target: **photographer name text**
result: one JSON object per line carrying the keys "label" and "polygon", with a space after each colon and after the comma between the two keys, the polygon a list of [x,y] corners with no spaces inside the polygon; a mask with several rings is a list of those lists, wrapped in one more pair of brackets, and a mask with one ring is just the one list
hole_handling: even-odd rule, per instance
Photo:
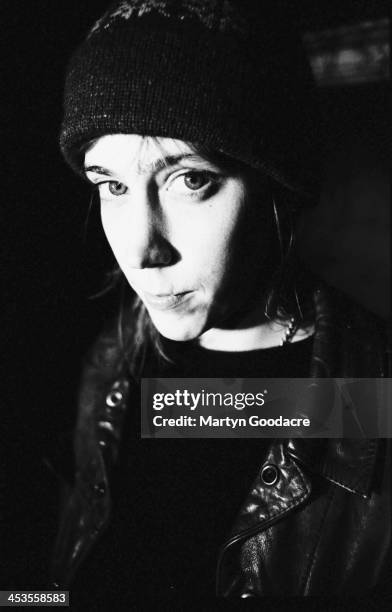
{"label": "photographer name text", "polygon": [[221,418],[199,415],[196,417],[182,415],[176,418],[163,417],[162,415],[155,415],[152,420],[154,427],[188,427],[225,428],[234,429],[251,426],[252,427],[310,427],[311,423],[309,418],[285,418],[281,416],[274,418],[262,418],[256,415],[252,415],[246,418],[221,417]]}

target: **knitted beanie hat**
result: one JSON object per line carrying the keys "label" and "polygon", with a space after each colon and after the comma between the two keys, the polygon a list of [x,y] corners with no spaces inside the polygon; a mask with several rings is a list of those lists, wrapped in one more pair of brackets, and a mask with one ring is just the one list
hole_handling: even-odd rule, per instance
{"label": "knitted beanie hat", "polygon": [[81,171],[81,149],[84,143],[106,134],[127,133],[174,138],[213,149],[261,170],[285,186],[313,200],[318,193],[318,117],[313,82],[310,69],[298,37],[284,25],[285,15],[278,15],[271,3],[247,0],[128,0],[115,3],[91,29],[86,39],[75,52],[68,67],[65,91],[65,111],[59,144],[67,161],[77,171]]}

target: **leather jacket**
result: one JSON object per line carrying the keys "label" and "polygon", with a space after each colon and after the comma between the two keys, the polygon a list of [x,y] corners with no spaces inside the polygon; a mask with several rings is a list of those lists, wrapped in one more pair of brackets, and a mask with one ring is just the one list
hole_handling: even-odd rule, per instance
{"label": "leather jacket", "polygon": [[[218,596],[231,597],[357,594],[376,585],[384,569],[391,544],[391,472],[390,439],[293,439],[271,441],[269,450],[228,537],[222,544],[217,565],[216,592]],[[53,581],[61,587],[69,586],[78,567],[86,558],[111,517],[110,474],[118,456],[122,426],[132,383],[118,344],[116,330],[109,330],[100,337],[94,346],[85,365],[80,391],[79,412],[74,441],[76,465],[75,483],[66,492],[60,527],[53,558]],[[374,317],[336,292],[321,286],[314,292],[315,330],[310,377],[380,377],[389,376],[384,336]]]}

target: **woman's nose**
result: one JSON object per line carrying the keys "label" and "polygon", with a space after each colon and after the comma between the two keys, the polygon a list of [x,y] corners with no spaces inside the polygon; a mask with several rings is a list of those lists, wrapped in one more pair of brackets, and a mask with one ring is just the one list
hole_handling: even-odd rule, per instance
{"label": "woman's nose", "polygon": [[138,269],[152,267],[166,266],[170,264],[174,258],[175,252],[166,236],[164,219],[160,208],[152,194],[149,194],[147,190],[140,190],[132,194],[130,206],[129,232],[126,249],[126,259],[128,267]]}

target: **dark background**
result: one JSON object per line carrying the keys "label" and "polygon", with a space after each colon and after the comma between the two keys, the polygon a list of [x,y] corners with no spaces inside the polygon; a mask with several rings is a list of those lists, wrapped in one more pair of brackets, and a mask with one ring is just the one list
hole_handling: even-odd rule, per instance
{"label": "dark background", "polygon": [[[33,461],[43,448],[55,453],[52,432],[69,429],[75,414],[75,391],[83,354],[114,306],[114,297],[88,299],[102,289],[104,274],[113,260],[100,229],[97,211],[93,208],[87,224],[90,190],[65,166],[58,149],[58,135],[61,118],[62,90],[66,63],[72,50],[109,2],[102,0],[76,0],[31,2],[2,0],[0,8],[4,62],[1,88],[5,96],[2,114],[2,166],[4,173],[1,214],[1,257],[6,299],[2,323],[5,391],[1,396],[17,425],[16,441],[12,446],[12,463]],[[305,258],[325,278],[383,318],[389,314],[389,185],[387,152],[389,147],[387,115],[389,89],[386,81],[346,87],[320,89],[321,105],[326,127],[328,153],[321,206],[307,220]],[[297,20],[301,31],[313,31],[387,16],[386,3],[366,0],[303,0],[297,4]],[[32,500],[40,486],[21,475],[14,485],[17,500],[23,505],[26,498],[23,486]]]}

